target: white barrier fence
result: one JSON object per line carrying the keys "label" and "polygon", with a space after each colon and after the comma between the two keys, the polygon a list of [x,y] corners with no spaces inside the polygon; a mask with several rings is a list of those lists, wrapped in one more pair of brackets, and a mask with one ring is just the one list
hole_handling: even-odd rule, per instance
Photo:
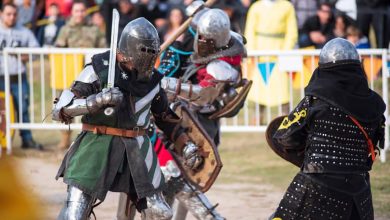
{"label": "white barrier fence", "polygon": [[[52,107],[52,102],[62,89],[70,87],[70,83],[77,75],[85,63],[89,62],[92,55],[107,50],[105,49],[55,48],[7,48],[3,49],[2,67],[4,72],[5,92],[5,107],[7,153],[11,153],[11,129],[69,129],[69,126],[52,121],[50,115]],[[250,51],[246,60],[243,65],[243,76],[258,77],[266,82],[270,79],[272,74],[280,74],[288,77],[286,83],[280,83],[280,89],[285,89],[288,101],[274,106],[261,106],[255,102],[247,101],[239,114],[235,117],[221,120],[221,125],[222,132],[264,132],[269,122],[274,118],[290,111],[304,97],[304,88],[318,62],[319,50],[291,50],[289,51]],[[363,63],[369,80],[370,87],[378,92],[388,105],[388,82],[387,51],[383,49],[358,50],[364,59]],[[23,115],[20,110],[17,116],[18,120],[12,121],[11,106],[11,78],[18,83],[18,93],[22,94],[22,78],[25,73],[30,85],[28,93],[30,97],[29,116],[30,122],[23,122]],[[16,57],[20,63],[23,59],[25,63],[25,70],[18,64],[16,75],[10,71],[10,67],[6,60],[11,56]],[[385,151],[389,148],[389,124],[387,120],[386,128]],[[71,129],[81,129],[80,119],[76,119],[70,126]],[[22,109],[23,105],[22,97],[20,94],[16,104]],[[381,160],[385,161],[385,153],[381,152]],[[273,90],[265,91],[272,97]],[[272,71],[276,64],[278,66],[277,71]],[[387,108],[384,115],[388,116]],[[253,85],[252,90],[257,88]]]}

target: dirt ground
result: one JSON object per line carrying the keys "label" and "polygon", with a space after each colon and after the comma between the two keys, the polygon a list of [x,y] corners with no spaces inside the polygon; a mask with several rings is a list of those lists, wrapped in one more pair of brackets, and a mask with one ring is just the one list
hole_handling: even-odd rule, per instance
{"label": "dirt ground", "polygon": [[[244,183],[246,182],[229,184],[217,182],[210,190],[207,195],[213,203],[219,203],[217,209],[222,215],[228,219],[254,220],[261,219],[267,219],[277,205],[284,192],[275,189],[269,185],[259,185]],[[42,206],[47,214],[47,219],[55,219],[59,212],[66,196],[66,186],[61,180],[57,181],[54,179],[59,165],[59,160],[44,158],[37,157],[16,158],[18,166],[25,179],[31,181],[26,183],[27,187],[40,199]],[[95,211],[97,219],[115,219],[115,215],[117,206],[118,193],[109,193],[104,203],[97,207]],[[187,219],[194,219],[192,216]]]}
{"label": "dirt ground", "polygon": [[[207,195],[213,204],[220,203],[216,210],[229,220],[266,220],[273,212],[283,195],[284,191],[298,169],[280,159],[268,148],[264,147],[266,144],[263,136],[256,134],[223,134],[222,142],[220,152],[224,162],[224,166],[217,181],[207,193]],[[13,154],[23,181],[27,187],[39,199],[47,220],[56,219],[66,197],[66,186],[61,180],[56,181],[55,176],[65,152],[55,150],[56,134],[48,132],[39,132],[40,142],[45,144],[47,151],[41,152],[30,150],[23,150],[18,147],[13,148]],[[389,163],[382,163],[378,162],[371,173],[374,198],[375,214],[375,220],[389,220],[390,182],[388,177]],[[105,201],[94,210],[98,220],[114,220],[116,212],[119,194],[109,193]],[[19,146],[20,142],[16,139],[15,146]],[[194,220],[190,215],[187,219]]]}

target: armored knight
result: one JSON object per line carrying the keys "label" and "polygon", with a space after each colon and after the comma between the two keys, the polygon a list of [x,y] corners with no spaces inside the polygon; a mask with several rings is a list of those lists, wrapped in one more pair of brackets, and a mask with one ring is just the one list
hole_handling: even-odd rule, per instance
{"label": "armored knight", "polygon": [[[182,128],[177,125],[177,116],[170,110],[164,90],[160,89],[160,81],[163,76],[153,69],[159,50],[159,39],[156,29],[145,18],[138,18],[127,24],[120,37],[116,59],[114,88],[106,89],[108,73],[109,52],[93,55],[91,64],[86,66],[69,90],[64,90],[57,101],[53,110],[53,120],[69,123],[73,117],[82,115],[82,130],[66,154],[56,178],[63,177],[64,182],[68,185],[68,197],[58,219],[86,220],[91,213],[97,199],[103,202],[108,191],[126,193],[141,214],[142,219],[170,219],[173,213],[161,195],[161,188],[165,181],[160,169],[158,161],[145,129],[149,126],[151,116],[155,117],[155,123],[170,137],[170,141],[177,143],[177,151],[185,160],[186,167],[195,168],[201,163],[202,158],[197,153],[197,146],[188,140]],[[111,106],[115,111],[110,115],[106,115],[104,109]]]}
{"label": "armored knight", "polygon": [[201,16],[210,9],[206,7],[205,8],[203,0],[196,0],[191,3],[186,9],[186,14],[193,17],[191,22],[187,30],[182,34],[184,35],[183,40],[179,41],[174,41],[166,50],[161,53],[160,59],[161,61],[158,70],[162,73],[167,77],[173,77],[178,78],[182,77],[184,73],[188,67],[191,63],[190,57],[193,53],[194,49],[193,49],[195,34],[196,36],[197,25]]}
{"label": "armored knight", "polygon": [[[198,188],[193,185],[184,177],[174,161],[173,157],[167,148],[171,143],[168,139],[166,134],[157,130],[155,126],[151,123],[150,132],[150,138],[155,147],[155,150],[158,156],[161,167],[167,183],[167,187],[164,191],[164,197],[171,206],[175,198],[179,201],[179,205],[175,211],[174,219],[185,219],[188,210],[198,219],[224,219],[216,210],[216,206],[211,204],[205,195]],[[176,41],[165,51],[161,54],[161,62],[158,70],[167,77],[163,80],[163,84],[167,82],[166,78],[172,83],[177,83],[181,82],[177,78],[183,77],[192,61],[189,57],[193,54],[194,48],[194,39],[198,24],[201,18],[209,9],[202,6],[203,1],[194,1],[187,9],[187,15],[191,15],[196,12],[189,28],[185,35],[183,42]],[[134,219],[135,210],[133,206],[129,205],[122,193],[121,195],[117,215],[117,220],[125,220]],[[197,83],[196,72],[190,72],[195,76],[187,78],[192,78],[193,82]],[[230,32],[230,25],[225,23],[224,30]],[[167,92],[173,97],[173,88],[168,88]],[[242,47],[237,54],[245,54],[245,49]],[[189,97],[184,96],[183,99],[188,105]],[[182,85],[190,89],[191,84],[184,83]],[[226,16],[219,16],[226,22]],[[237,47],[243,44],[235,41]],[[177,99],[171,99],[172,102],[177,101]],[[182,97],[176,94],[175,97]],[[230,38],[230,34],[226,37]],[[238,74],[235,70],[234,74]],[[229,54],[234,55],[234,52]],[[213,89],[214,92],[218,90]]]}
{"label": "armored knight", "polygon": [[242,101],[233,107],[236,109],[224,109],[237,95],[236,89],[249,83],[241,77],[241,64],[242,58],[246,56],[246,51],[244,45],[244,39],[237,33],[230,31],[230,21],[226,13],[219,9],[210,9],[201,16],[197,25],[197,32],[195,36],[194,47],[194,52],[191,56],[191,64],[180,79],[169,77],[164,77],[162,81],[162,87],[167,93],[168,97],[183,100],[190,103],[199,120],[205,128],[207,132],[217,145],[219,144],[219,125],[218,118],[223,117],[230,117],[236,114],[242,106],[244,98],[239,100]]}
{"label": "armored knight", "polygon": [[[206,9],[201,10],[194,18],[192,27],[196,27],[193,49],[194,51],[191,56],[189,65],[180,72],[175,72],[175,77],[180,77],[182,78],[164,77],[162,81],[162,87],[167,93],[173,103],[188,106],[195,117],[200,123],[205,130],[208,137],[216,146],[219,144],[219,117],[232,117],[240,110],[251,85],[242,79],[240,66],[242,58],[246,55],[243,39],[240,35],[230,31],[230,21],[226,13],[218,9]],[[174,218],[175,220],[185,219],[186,213],[185,209],[189,210],[197,219],[224,219],[215,209],[206,196],[185,178],[171,158],[169,160],[169,154],[165,153],[165,149],[156,145],[156,148],[159,152],[159,159],[164,161],[163,173],[168,181],[168,186],[164,194],[169,202],[175,197],[179,202]],[[167,75],[172,71],[176,71],[178,68],[167,68],[167,62],[162,62],[159,69]],[[239,95],[235,89],[245,87]]]}
{"label": "armored knight", "polygon": [[319,66],[314,72],[309,84],[305,89],[305,97],[288,116],[275,119],[269,126],[267,130],[267,140],[272,149],[283,158],[300,167],[300,171],[294,178],[273,216],[274,219],[353,219],[370,220],[374,219],[369,173],[375,158],[377,148],[383,148],[385,119],[383,115],[386,107],[381,97],[375,92],[369,88],[366,76],[361,64],[359,54],[351,43],[341,38],[337,38],[328,42],[320,52]]}

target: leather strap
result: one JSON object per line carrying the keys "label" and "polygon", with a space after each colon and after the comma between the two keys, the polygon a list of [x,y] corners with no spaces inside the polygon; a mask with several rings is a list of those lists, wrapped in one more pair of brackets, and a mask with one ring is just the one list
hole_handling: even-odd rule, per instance
{"label": "leather strap", "polygon": [[141,129],[138,127],[133,128],[133,130],[129,130],[116,128],[104,126],[100,126],[87,124],[82,124],[82,130],[85,131],[89,131],[94,133],[95,134],[101,134],[118,136],[131,138],[134,137],[141,136],[145,134],[145,129]]}
{"label": "leather strap", "polygon": [[372,161],[374,162],[375,160],[376,155],[375,154],[374,146],[371,139],[370,139],[368,135],[361,124],[353,117],[351,116],[348,117],[358,126],[359,130],[360,129],[364,135],[367,141],[368,147],[371,154]]}

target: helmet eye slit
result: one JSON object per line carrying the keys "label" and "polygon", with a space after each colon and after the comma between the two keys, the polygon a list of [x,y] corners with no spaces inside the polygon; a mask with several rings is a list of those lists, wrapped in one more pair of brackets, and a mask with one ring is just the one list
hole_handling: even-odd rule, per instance
{"label": "helmet eye slit", "polygon": [[143,52],[151,54],[157,54],[159,50],[154,49],[152,48],[142,47],[139,49]]}

